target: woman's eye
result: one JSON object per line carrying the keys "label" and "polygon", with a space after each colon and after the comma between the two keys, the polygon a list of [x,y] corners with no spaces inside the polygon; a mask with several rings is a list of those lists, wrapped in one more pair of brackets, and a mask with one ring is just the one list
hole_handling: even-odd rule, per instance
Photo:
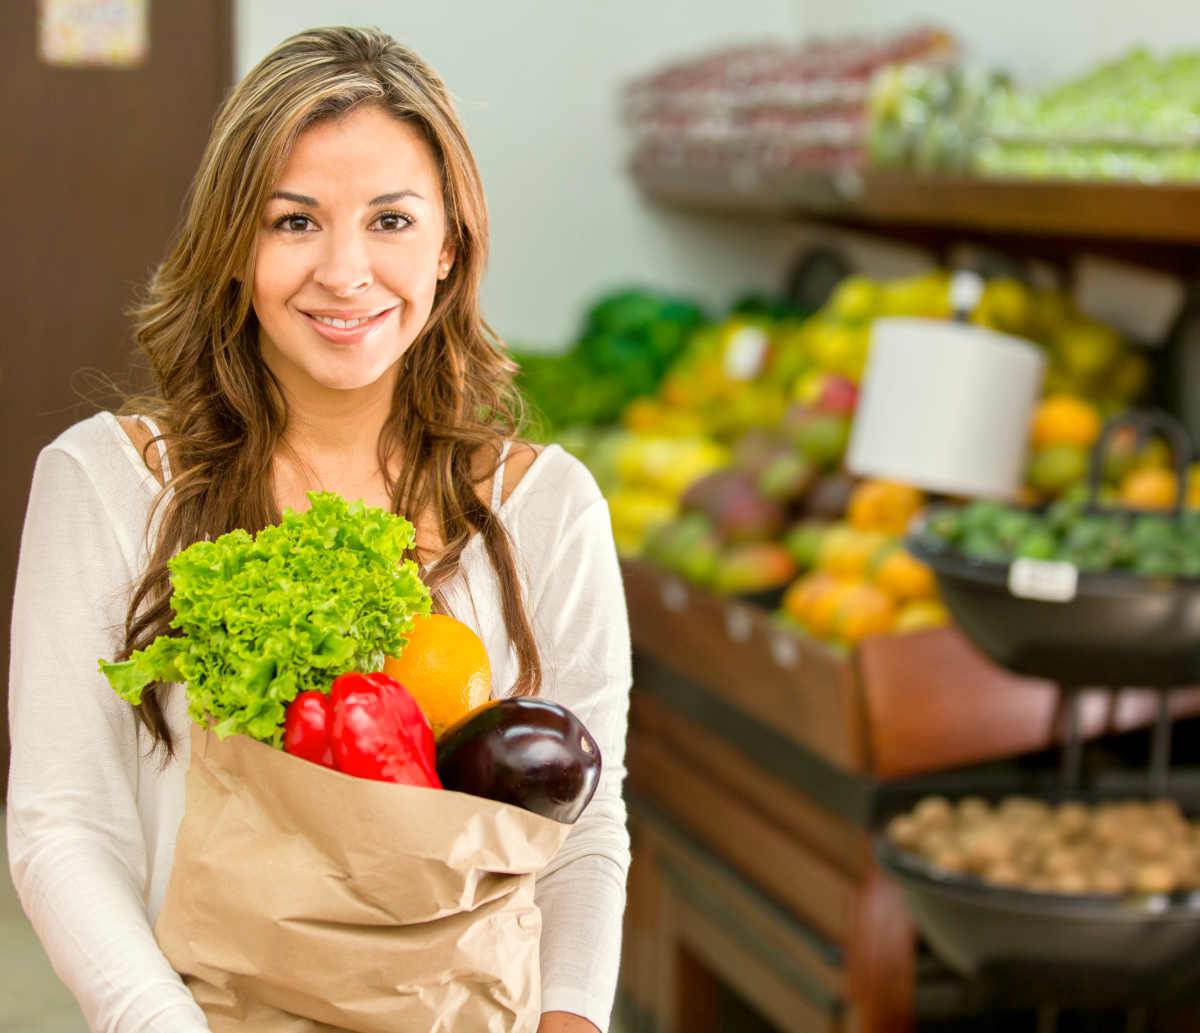
{"label": "woman's eye", "polygon": [[382,214],[377,218],[380,223],[389,222],[392,224],[383,226],[384,231],[399,231],[405,229],[412,224],[414,220],[404,214],[396,212],[387,212]]}
{"label": "woman's eye", "polygon": [[275,229],[286,229],[290,231],[303,232],[303,227],[297,231],[294,224],[298,222],[303,223],[307,223],[311,222],[308,216],[298,213],[289,213],[276,220],[274,224]]}

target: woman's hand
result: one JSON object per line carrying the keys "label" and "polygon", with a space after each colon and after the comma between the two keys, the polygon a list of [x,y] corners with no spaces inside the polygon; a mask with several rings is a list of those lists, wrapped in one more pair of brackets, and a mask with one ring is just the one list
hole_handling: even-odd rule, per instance
{"label": "woman's hand", "polygon": [[598,1028],[588,1020],[573,1013],[558,1011],[550,1011],[542,1014],[537,1033],[599,1033]]}

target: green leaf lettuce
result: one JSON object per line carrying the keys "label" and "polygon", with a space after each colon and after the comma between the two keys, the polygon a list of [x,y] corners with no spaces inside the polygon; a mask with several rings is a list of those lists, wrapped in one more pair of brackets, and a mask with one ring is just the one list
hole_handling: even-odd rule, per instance
{"label": "green leaf lettuce", "polygon": [[181,634],[161,637],[123,663],[100,662],[100,668],[117,694],[132,704],[139,705],[144,688],[154,682],[186,682],[190,716],[203,726],[213,722],[219,737],[240,733],[281,748],[285,707],[300,691],[325,690],[341,672],[381,670],[386,656],[401,652],[415,615],[430,613],[430,596],[414,562],[403,558],[415,538],[410,521],[360,502],[348,503],[335,493],[310,492],[311,508],[302,515],[287,509],[280,524],[263,528],[256,536],[237,529],[214,540],[196,542],[169,561],[174,615],[170,625]]}

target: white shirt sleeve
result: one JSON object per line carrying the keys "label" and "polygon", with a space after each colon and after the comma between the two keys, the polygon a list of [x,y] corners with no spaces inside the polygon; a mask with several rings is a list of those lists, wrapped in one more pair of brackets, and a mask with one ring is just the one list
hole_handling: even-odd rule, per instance
{"label": "white shirt sleeve", "polygon": [[602,771],[596,794],[537,883],[535,898],[543,913],[541,957],[543,1011],[561,1010],[581,1015],[606,1032],[610,1020],[618,973],[627,873],[630,855],[622,788],[625,776],[625,744],[631,679],[631,648],[626,602],[607,504],[598,496],[583,509],[553,551],[532,615],[543,667],[542,696],[565,705],[583,722],[601,747]]}
{"label": "white shirt sleeve", "polygon": [[147,913],[147,851],[136,802],[139,774],[138,751],[148,748],[129,705],[117,697],[96,667],[99,657],[112,657],[119,647],[132,571],[110,522],[103,498],[86,471],[69,453],[50,445],[37,460],[22,538],[14,601],[9,696],[12,749],[6,826],[11,873],[20,900],[56,972],[76,997],[90,1029],[96,1033],[196,1033],[209,1029],[203,1014],[156,944]]}

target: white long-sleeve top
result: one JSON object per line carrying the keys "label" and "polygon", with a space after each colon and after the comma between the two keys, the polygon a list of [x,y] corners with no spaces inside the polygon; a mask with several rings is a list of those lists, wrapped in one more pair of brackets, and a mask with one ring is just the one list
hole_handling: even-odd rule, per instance
{"label": "white long-sleeve top", "polygon": [[[114,415],[104,411],[71,427],[39,453],[22,536],[14,605],[9,693],[12,754],[7,811],[8,860],[19,898],[59,977],[71,989],[94,1033],[190,1033],[208,1029],[204,1016],[161,952],[152,932],[170,876],[176,836],[184,812],[189,720],[182,686],[172,687],[164,709],[177,746],[177,758],[164,766],[128,704],[118,698],[98,670],[97,660],[116,656],[133,585],[148,561],[147,518],[159,486]],[[498,510],[510,536],[543,667],[542,697],[563,703],[581,719],[600,745],[604,767],[596,794],[535,886],[542,913],[542,1008],[578,1013],[606,1031],[616,986],[629,847],[622,793],[631,656],[625,599],[605,501],[587,469],[559,446],[545,447]],[[448,609],[482,636],[492,665],[494,697],[509,695],[518,670],[504,624],[496,576],[477,535],[463,551],[460,572],[444,592]]]}

